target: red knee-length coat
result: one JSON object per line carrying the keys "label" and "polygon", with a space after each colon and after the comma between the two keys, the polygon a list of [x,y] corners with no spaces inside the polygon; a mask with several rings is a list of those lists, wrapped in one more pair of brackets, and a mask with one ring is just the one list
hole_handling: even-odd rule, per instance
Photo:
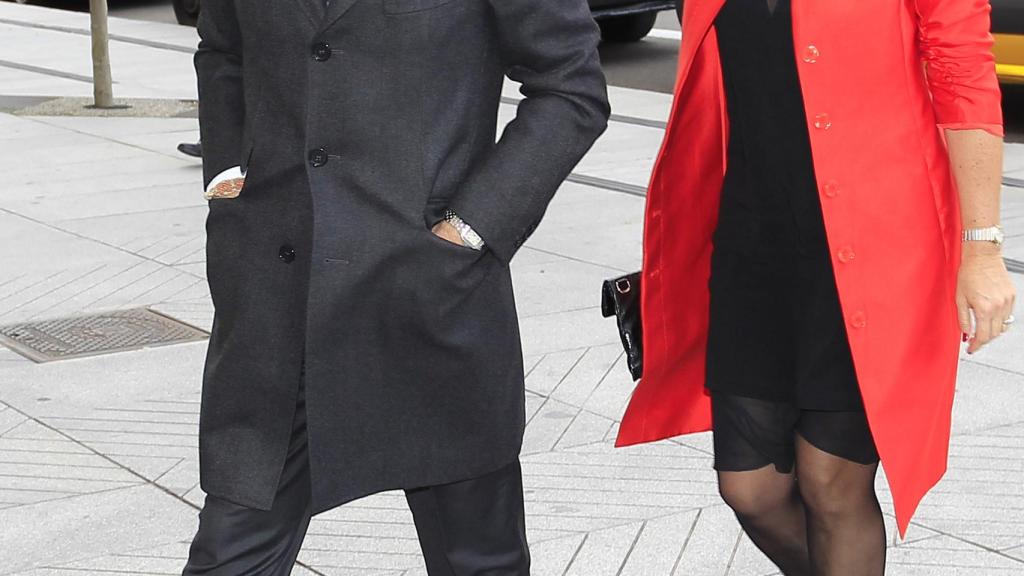
{"label": "red knee-length coat", "polygon": [[[960,339],[954,298],[959,257],[961,225],[956,190],[942,130],[980,128],[1002,135],[1000,95],[992,57],[988,0],[792,0],[796,53],[822,206],[837,283],[861,389],[872,430],[892,490],[900,530],[903,534],[920,500],[945,472]],[[710,403],[704,387],[711,255],[726,161],[728,122],[714,19],[725,0],[686,0],[684,9],[682,43],[674,102],[663,145],[650,185],[646,215],[642,296],[645,372],[623,419],[618,439],[620,447],[710,429]]]}

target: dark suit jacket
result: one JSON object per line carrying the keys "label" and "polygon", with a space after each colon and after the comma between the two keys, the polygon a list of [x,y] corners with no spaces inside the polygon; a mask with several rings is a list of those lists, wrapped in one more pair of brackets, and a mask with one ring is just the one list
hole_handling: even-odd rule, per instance
{"label": "dark suit jacket", "polygon": [[[248,167],[246,184],[239,198],[211,200],[207,228],[208,275],[216,313],[205,374],[200,436],[202,487],[212,495],[251,507],[269,508],[284,459],[304,359],[314,505],[318,511],[382,489],[441,484],[479,475],[504,465],[519,454],[524,425],[523,364],[508,263],[536,227],[556,189],[604,129],[609,111],[597,51],[599,33],[583,0],[335,0],[325,10],[323,0],[204,0],[199,26],[201,41],[197,56],[205,181],[234,164]],[[475,228],[488,245],[482,253],[444,242],[428,230],[449,206]],[[522,83],[524,97],[515,120],[495,142],[500,92],[505,74]]]}

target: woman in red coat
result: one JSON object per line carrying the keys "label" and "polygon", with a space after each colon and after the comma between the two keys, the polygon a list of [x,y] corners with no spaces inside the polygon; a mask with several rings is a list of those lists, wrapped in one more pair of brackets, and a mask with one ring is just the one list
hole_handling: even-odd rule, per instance
{"label": "woman in red coat", "polygon": [[1000,255],[999,202],[1002,156],[1000,94],[992,61],[988,0],[686,0],[676,99],[648,195],[642,296],[645,372],[622,422],[619,446],[713,429],[720,490],[751,538],[787,574],[882,574],[886,537],[873,483],[880,460],[886,469],[902,534],[922,497],[945,471],[959,344],[964,337],[971,354],[1011,327],[1014,290]]}

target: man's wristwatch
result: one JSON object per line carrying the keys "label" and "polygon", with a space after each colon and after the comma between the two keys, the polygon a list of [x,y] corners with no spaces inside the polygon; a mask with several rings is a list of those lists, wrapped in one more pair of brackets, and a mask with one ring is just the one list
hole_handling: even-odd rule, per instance
{"label": "man's wristwatch", "polygon": [[978,241],[989,242],[1001,247],[1004,242],[1005,236],[1001,226],[994,226],[985,228],[969,229],[964,230],[962,238],[963,242]]}
{"label": "man's wristwatch", "polygon": [[471,226],[464,221],[452,210],[449,209],[445,211],[444,220],[454,227],[459,234],[464,244],[468,247],[475,250],[482,250],[485,244],[482,238],[473,230]]}

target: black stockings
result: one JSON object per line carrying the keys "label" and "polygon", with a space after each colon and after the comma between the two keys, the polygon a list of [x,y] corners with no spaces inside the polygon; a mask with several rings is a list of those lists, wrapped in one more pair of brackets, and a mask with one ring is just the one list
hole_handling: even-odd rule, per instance
{"label": "black stockings", "polygon": [[748,536],[787,576],[880,576],[884,573],[886,548],[884,522],[873,486],[878,464],[864,465],[829,454],[815,447],[797,435],[795,473],[781,474],[772,465],[748,472],[719,472],[719,487],[724,500],[734,511]]}

